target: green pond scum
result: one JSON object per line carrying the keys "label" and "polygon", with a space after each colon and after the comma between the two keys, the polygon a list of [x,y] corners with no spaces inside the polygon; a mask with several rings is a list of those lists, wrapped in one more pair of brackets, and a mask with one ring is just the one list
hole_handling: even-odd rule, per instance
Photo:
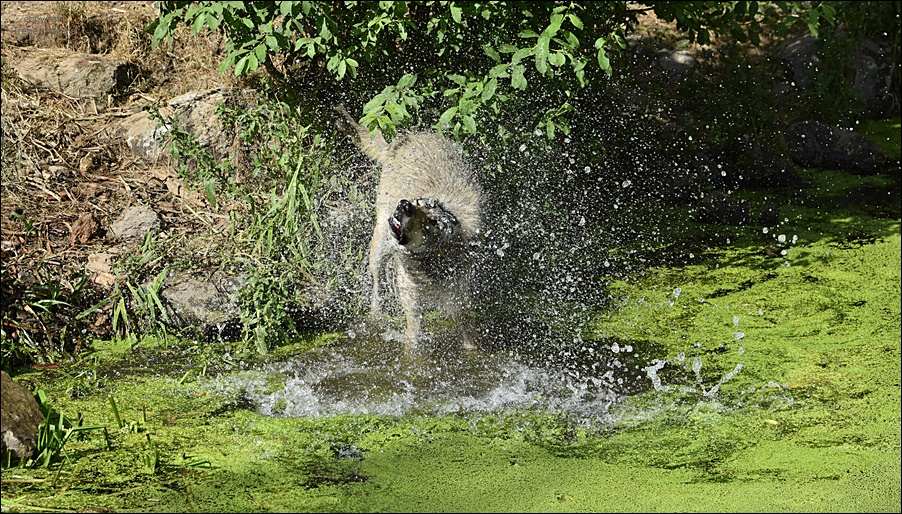
{"label": "green pond scum", "polygon": [[[523,411],[390,416],[347,414],[316,418],[269,417],[259,413],[241,392],[224,393],[209,386],[214,369],[199,367],[176,340],[95,341],[93,353],[71,367],[19,373],[14,378],[44,392],[51,406],[71,420],[107,427],[110,447],[101,430],[81,432],[71,438],[62,457],[43,469],[3,464],[2,511],[158,511],[162,512],[335,511],[639,511],[900,512],[900,254],[899,175],[862,177],[840,172],[801,170],[808,185],[801,199],[791,191],[750,191],[748,201],[781,203],[781,223],[774,228],[698,225],[698,233],[673,234],[675,239],[716,241],[630,277],[604,283],[614,301],[592,315],[585,336],[662,349],[640,378],[650,383],[648,389],[627,398],[613,409],[617,422],[593,427],[565,415]],[[278,349],[267,358],[283,359],[341,339],[344,334],[319,334]],[[888,149],[898,157],[898,123],[896,119]],[[882,126],[864,128],[871,134],[890,133]]]}

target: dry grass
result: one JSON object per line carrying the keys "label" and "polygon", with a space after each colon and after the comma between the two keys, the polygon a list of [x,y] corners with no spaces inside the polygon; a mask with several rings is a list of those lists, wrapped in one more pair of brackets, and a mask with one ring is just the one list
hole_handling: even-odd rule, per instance
{"label": "dry grass", "polygon": [[[21,298],[30,288],[50,281],[58,283],[63,294],[74,292],[91,254],[125,252],[119,243],[106,236],[106,229],[126,207],[139,203],[152,204],[171,233],[173,251],[187,247],[180,242],[222,220],[202,204],[185,205],[192,196],[168,186],[176,176],[170,162],[145,162],[135,156],[122,141],[107,141],[100,136],[114,122],[150,104],[162,104],[178,94],[215,87],[236,85],[235,77],[218,75],[222,46],[221,36],[194,35],[183,29],[176,38],[152,50],[150,36],[143,29],[157,16],[152,2],[2,2],[2,80],[0,84],[2,119],[0,218],[2,241],[2,309],[5,314],[13,303],[20,302],[17,318],[3,318],[6,335],[27,333],[40,345],[62,348],[57,323],[69,323],[33,311]],[[121,97],[104,99],[79,99],[58,92],[34,91],[21,81],[8,63],[39,52],[63,55],[75,53],[103,54],[139,65],[140,77]],[[90,330],[100,335],[108,334],[109,313],[99,310],[88,322]],[[95,300],[106,294],[102,286],[89,286],[97,291],[84,297]]]}

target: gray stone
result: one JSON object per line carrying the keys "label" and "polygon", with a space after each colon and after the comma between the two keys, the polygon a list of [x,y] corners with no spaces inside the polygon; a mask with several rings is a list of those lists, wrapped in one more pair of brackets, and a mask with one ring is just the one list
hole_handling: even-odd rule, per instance
{"label": "gray stone", "polygon": [[[223,125],[216,112],[221,104],[246,109],[255,102],[255,91],[226,88],[215,88],[210,90],[190,92],[171,99],[160,110],[161,115],[165,120],[176,118],[179,129],[189,133],[194,137],[201,147],[209,151],[218,159],[230,154],[234,143],[234,134]],[[162,155],[167,143],[166,136],[172,129],[171,124],[162,124],[156,120],[151,119],[148,112],[142,111],[114,123],[105,132],[106,137],[125,140],[132,152],[139,156],[155,159]]]}
{"label": "gray stone", "polygon": [[822,168],[845,170],[864,175],[877,173],[887,162],[886,156],[877,144],[864,136],[847,129],[829,125],[812,120],[795,123],[784,131],[784,138],[791,157],[798,165]]}
{"label": "gray stone", "polygon": [[880,42],[869,39],[863,39],[855,58],[855,75],[853,85],[854,89],[861,95],[869,115],[874,118],[880,118],[892,110],[894,106],[894,101],[892,92],[894,71],[898,65],[893,58],[892,47],[892,42],[888,40]]}
{"label": "gray stone", "polygon": [[161,290],[161,295],[167,304],[172,323],[177,328],[184,328],[192,325],[201,328],[204,333],[214,332],[221,333],[224,328],[237,323],[240,313],[238,294],[244,283],[243,277],[230,276],[216,272],[207,277],[200,277],[178,272],[167,277]]}
{"label": "gray stone", "polygon": [[700,222],[707,223],[716,223],[736,226],[748,224],[749,220],[749,213],[750,207],[747,201],[735,199],[724,193],[719,191],[713,191],[705,194],[699,203],[699,207],[695,219]]}
{"label": "gray stone", "polygon": [[54,91],[78,98],[94,98],[103,99],[110,95],[117,95],[124,92],[138,76],[139,70],[137,66],[126,61],[94,54],[65,54],[57,50],[35,49],[33,56],[11,61],[10,65],[22,79],[37,89]]}
{"label": "gray stone", "polygon": [[114,236],[121,239],[128,239],[143,238],[147,233],[159,230],[160,226],[160,220],[156,213],[150,206],[144,205],[139,205],[128,208],[111,226],[110,229]]}
{"label": "gray stone", "polygon": [[31,392],[25,387],[12,379],[5,371],[0,371],[0,417],[0,455],[6,462],[8,452],[19,459],[31,458],[37,449],[39,426],[45,417]]}
{"label": "gray stone", "polygon": [[812,82],[812,70],[821,63],[818,54],[819,39],[807,32],[806,34],[790,40],[785,43],[778,52],[777,56],[782,66],[782,72],[784,80],[794,87],[800,89],[806,89]]}
{"label": "gray stone", "polygon": [[690,53],[683,51],[677,51],[664,49],[657,52],[656,57],[656,63],[665,73],[673,75],[682,76],[689,72],[696,64],[696,59]]}
{"label": "gray stone", "polygon": [[165,135],[171,130],[171,126],[167,124],[161,124],[157,121],[151,119],[146,111],[142,111],[116,122],[115,135],[125,140],[126,144],[133,153],[139,156],[154,160],[162,156],[165,148]]}

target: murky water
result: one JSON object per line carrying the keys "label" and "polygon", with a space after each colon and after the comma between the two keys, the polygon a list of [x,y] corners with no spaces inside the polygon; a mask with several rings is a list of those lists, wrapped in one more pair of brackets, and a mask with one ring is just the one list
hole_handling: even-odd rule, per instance
{"label": "murky water", "polygon": [[394,331],[363,328],[349,332],[348,337],[310,351],[284,362],[272,363],[229,379],[232,387],[241,387],[260,413],[275,416],[326,416],[349,413],[356,414],[400,415],[414,413],[441,415],[459,412],[501,412],[523,409],[574,416],[595,426],[613,422],[610,412],[627,395],[652,388],[644,369],[661,351],[657,348],[639,348],[625,342],[610,340],[573,341],[555,346],[523,343],[518,349],[504,347],[463,350],[451,334],[438,333],[413,350],[404,350]]}

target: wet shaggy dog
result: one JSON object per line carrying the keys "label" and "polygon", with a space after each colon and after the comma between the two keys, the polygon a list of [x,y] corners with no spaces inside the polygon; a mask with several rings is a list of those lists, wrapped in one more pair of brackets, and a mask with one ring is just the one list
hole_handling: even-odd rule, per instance
{"label": "wet shaggy dog", "polygon": [[407,326],[405,337],[409,346],[415,346],[422,336],[422,320],[425,311],[431,309],[440,311],[451,317],[462,331],[464,346],[472,348],[473,318],[471,311],[471,291],[475,262],[474,254],[482,231],[482,194],[473,181],[471,173],[453,142],[440,134],[423,132],[399,134],[389,145],[379,131],[372,137],[367,129],[357,123],[342,107],[337,107],[342,116],[341,128],[348,132],[361,151],[381,166],[376,202],[376,220],[369,251],[369,266],[373,284],[371,310],[374,315],[379,315],[389,275],[393,269],[398,296],[406,316]]}

